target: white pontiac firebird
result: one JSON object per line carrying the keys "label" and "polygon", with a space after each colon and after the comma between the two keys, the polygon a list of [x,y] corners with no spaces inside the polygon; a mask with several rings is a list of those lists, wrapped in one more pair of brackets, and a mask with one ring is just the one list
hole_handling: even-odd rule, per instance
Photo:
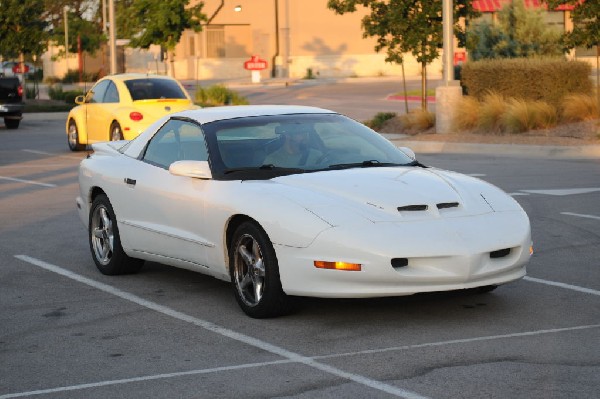
{"label": "white pontiac firebird", "polygon": [[93,144],[93,153],[81,162],[79,173],[80,194],[75,201],[81,218],[87,227],[92,258],[102,274],[112,275],[137,272],[147,260],[201,272],[231,282],[237,302],[247,315],[258,318],[277,316],[289,311],[291,296],[350,298],[405,295],[417,293],[477,288],[486,291],[524,276],[532,250],[529,218],[516,201],[495,186],[475,178],[421,165],[409,148],[399,148],[360,123],[334,112],[312,107],[288,106],[237,106],[184,111],[164,117],[133,140]]}

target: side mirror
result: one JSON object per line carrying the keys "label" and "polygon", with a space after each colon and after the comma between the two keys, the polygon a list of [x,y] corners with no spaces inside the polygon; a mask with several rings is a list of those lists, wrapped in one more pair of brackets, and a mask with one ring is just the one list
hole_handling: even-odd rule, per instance
{"label": "side mirror", "polygon": [[400,152],[401,151],[411,159],[414,161],[416,161],[416,155],[413,150],[407,147],[399,147]]}
{"label": "side mirror", "polygon": [[182,161],[177,161],[171,164],[169,168],[169,172],[174,175],[178,176],[182,176],[196,178],[206,180],[212,179],[212,174],[209,166],[208,161],[200,161],[184,160]]}
{"label": "side mirror", "polygon": [[85,103],[85,96],[81,95],[77,96],[76,96],[74,101],[75,101],[76,104],[80,105]]}

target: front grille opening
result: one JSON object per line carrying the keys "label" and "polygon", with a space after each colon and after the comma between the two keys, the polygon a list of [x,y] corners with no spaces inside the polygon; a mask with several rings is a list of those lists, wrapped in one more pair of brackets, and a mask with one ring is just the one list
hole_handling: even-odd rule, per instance
{"label": "front grille opening", "polygon": [[408,205],[400,207],[397,208],[397,210],[401,212],[406,211],[424,211],[428,209],[428,205],[424,204],[422,205]]}
{"label": "front grille opening", "polygon": [[490,258],[492,259],[496,259],[505,257],[509,255],[511,251],[511,249],[509,248],[504,248],[506,249],[502,249],[490,252]]}
{"label": "front grille opening", "polygon": [[438,203],[437,206],[438,209],[443,209],[454,208],[459,206],[459,203],[457,202],[448,202],[446,203]]}
{"label": "front grille opening", "polygon": [[408,266],[408,259],[406,258],[394,258],[391,260],[391,264],[394,269],[396,269]]}

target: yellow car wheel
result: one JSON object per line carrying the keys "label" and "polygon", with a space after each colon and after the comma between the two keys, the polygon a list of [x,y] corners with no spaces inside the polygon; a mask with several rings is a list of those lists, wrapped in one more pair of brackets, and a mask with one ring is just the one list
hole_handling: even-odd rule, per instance
{"label": "yellow car wheel", "polygon": [[86,146],[79,142],[79,138],[78,129],[75,120],[70,120],[68,127],[68,133],[67,137],[68,141],[68,145],[71,151],[79,151],[84,150]]}
{"label": "yellow car wheel", "polygon": [[110,133],[110,141],[115,141],[124,140],[120,124],[116,121],[111,124]]}

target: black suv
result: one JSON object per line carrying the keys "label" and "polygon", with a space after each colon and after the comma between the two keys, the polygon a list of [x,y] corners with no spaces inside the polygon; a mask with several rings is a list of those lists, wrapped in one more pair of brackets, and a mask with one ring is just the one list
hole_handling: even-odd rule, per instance
{"label": "black suv", "polygon": [[7,129],[17,129],[21,120],[24,107],[24,103],[22,98],[23,92],[23,88],[18,78],[16,77],[0,77],[0,117],[3,117]]}

